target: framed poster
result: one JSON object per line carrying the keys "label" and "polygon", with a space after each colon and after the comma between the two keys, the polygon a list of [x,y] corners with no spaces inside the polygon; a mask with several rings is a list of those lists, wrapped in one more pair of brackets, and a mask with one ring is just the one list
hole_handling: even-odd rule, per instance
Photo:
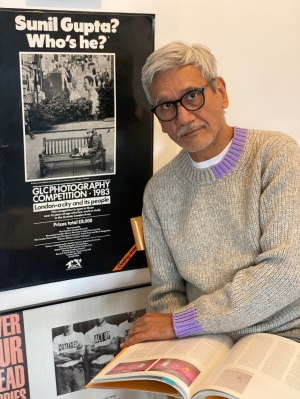
{"label": "framed poster", "polygon": [[0,199],[1,215],[0,238],[0,272],[7,277],[0,281],[1,291],[82,277],[105,274],[123,270],[133,270],[147,267],[144,253],[136,253],[129,219],[141,214],[143,190],[152,173],[153,135],[152,118],[140,81],[141,69],[148,55],[153,51],[154,33],[154,15],[135,14],[84,13],[80,12],[2,9],[0,13],[0,129]]}
{"label": "framed poster", "polygon": [[[85,385],[90,379],[93,372],[102,367],[113,357],[110,347],[106,349],[109,354],[105,354],[105,348],[111,340],[117,342],[115,355],[120,351],[119,343],[126,336],[127,331],[136,319],[144,314],[148,309],[148,295],[151,287],[143,287],[123,292],[119,292],[103,295],[32,309],[0,315],[1,336],[0,343],[4,355],[0,357],[1,373],[0,392],[1,398],[10,398],[33,399],[37,398],[52,399],[59,397],[77,399],[140,399],[144,397],[154,399],[157,395],[121,390],[111,390],[85,389]],[[100,345],[102,348],[101,352],[95,351]],[[91,357],[90,352],[97,353]]]}

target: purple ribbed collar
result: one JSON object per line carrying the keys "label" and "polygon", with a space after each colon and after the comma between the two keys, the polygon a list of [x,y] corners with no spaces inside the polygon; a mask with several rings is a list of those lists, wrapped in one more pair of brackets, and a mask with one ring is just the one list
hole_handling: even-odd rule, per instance
{"label": "purple ribbed collar", "polygon": [[224,177],[234,168],[241,156],[247,137],[248,129],[243,129],[238,127],[234,127],[234,135],[231,143],[229,149],[224,157],[218,164],[211,166],[211,169],[218,180]]}

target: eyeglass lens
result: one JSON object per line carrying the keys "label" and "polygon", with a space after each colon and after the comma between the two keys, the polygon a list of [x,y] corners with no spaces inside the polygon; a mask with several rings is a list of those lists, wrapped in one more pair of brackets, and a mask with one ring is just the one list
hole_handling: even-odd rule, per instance
{"label": "eyeglass lens", "polygon": [[182,106],[186,109],[190,111],[194,111],[199,109],[203,106],[204,102],[204,97],[203,93],[198,90],[194,90],[185,94],[182,98],[175,103],[168,102],[160,104],[156,109],[155,112],[158,118],[163,121],[169,121],[175,118],[177,114],[177,102],[180,102]]}

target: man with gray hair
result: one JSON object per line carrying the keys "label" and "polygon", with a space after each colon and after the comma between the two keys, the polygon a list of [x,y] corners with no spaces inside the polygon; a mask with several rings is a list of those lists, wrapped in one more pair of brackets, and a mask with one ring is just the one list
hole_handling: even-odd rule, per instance
{"label": "man with gray hair", "polygon": [[226,333],[235,341],[247,334],[262,332],[278,334],[300,341],[300,149],[292,138],[282,133],[271,131],[261,131],[229,126],[225,120],[224,111],[229,105],[225,81],[217,75],[216,61],[209,49],[201,45],[189,45],[179,42],[174,42],[154,52],[147,60],[142,72],[143,87],[152,106],[151,110],[159,120],[163,131],[183,149],[178,156],[153,176],[147,185],[144,196],[143,221],[145,239],[152,267],[152,279],[153,289],[148,299],[153,311],[135,321],[123,346],[128,346],[142,341],[171,339],[211,333]]}

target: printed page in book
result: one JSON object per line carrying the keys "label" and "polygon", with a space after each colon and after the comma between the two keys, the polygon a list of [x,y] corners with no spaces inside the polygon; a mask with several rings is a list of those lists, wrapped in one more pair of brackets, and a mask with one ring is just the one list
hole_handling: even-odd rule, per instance
{"label": "printed page in book", "polygon": [[300,344],[285,338],[271,334],[255,334],[247,336],[238,341],[219,365],[205,382],[202,387],[202,392],[194,396],[194,399],[210,399],[214,397],[221,398],[226,398],[251,399],[255,398],[270,399],[300,399]]}
{"label": "printed page in book", "polygon": [[[120,387],[120,380],[122,383],[122,388],[160,392],[171,394],[180,393],[182,397],[189,398],[193,396],[210,373],[229,351],[233,343],[229,337],[225,335],[214,335],[159,342],[148,342],[132,346],[124,351],[115,361],[111,363],[94,378],[87,387],[91,387],[95,386],[102,387],[104,382],[106,387]],[[151,385],[146,381],[144,380],[151,380]]]}

